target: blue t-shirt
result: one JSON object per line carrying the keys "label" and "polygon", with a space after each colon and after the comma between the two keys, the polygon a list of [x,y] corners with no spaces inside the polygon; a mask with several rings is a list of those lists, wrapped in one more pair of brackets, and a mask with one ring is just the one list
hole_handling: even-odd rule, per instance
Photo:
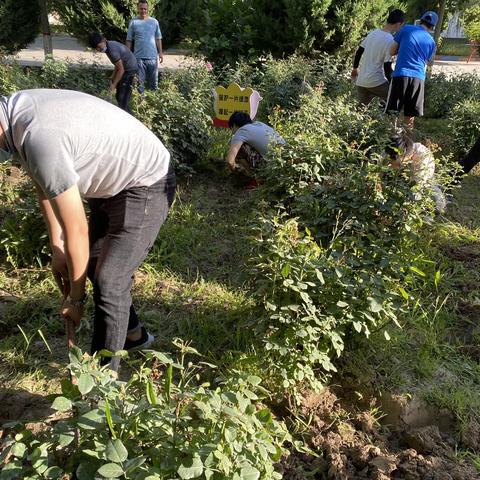
{"label": "blue t-shirt", "polygon": [[394,78],[402,76],[418,78],[425,81],[425,75],[426,65],[431,59],[435,52],[435,43],[432,37],[422,26],[406,25],[397,33],[394,40],[399,44],[398,54],[395,69],[393,73]]}
{"label": "blue t-shirt", "polygon": [[147,19],[143,20],[139,18],[132,19],[130,22],[127,34],[127,41],[134,41],[134,54],[137,59],[155,59],[158,55],[156,43],[156,39],[161,39],[162,37],[158,21],[152,17],[148,17]]}

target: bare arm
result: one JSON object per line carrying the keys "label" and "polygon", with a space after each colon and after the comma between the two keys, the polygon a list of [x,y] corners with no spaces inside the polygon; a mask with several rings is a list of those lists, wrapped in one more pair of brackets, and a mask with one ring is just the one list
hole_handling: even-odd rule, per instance
{"label": "bare arm", "polygon": [[125,71],[122,60],[120,58],[114,65],[114,70],[112,74],[111,81],[110,90],[114,90],[120,81]]}
{"label": "bare arm", "polygon": [[163,54],[162,39],[158,38],[156,39],[156,43],[158,54],[160,64],[161,63],[163,63]]}
{"label": "bare arm", "polygon": [[226,160],[227,164],[232,171],[235,169],[236,164],[235,160],[238,153],[243,143],[235,143],[231,144],[228,152],[226,156]]}
{"label": "bare arm", "polygon": [[391,56],[393,56],[397,55],[399,47],[399,45],[398,43],[394,41],[391,46],[390,51]]}

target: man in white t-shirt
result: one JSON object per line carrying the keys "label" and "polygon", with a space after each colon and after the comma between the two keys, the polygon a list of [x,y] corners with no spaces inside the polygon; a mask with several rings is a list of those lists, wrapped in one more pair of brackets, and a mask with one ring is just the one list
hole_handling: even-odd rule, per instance
{"label": "man in white t-shirt", "polygon": [[369,33],[361,43],[355,55],[351,77],[356,81],[358,100],[360,104],[368,105],[374,97],[378,97],[386,102],[388,95],[390,77],[392,72],[392,60],[390,52],[390,48],[394,40],[393,36],[401,28],[405,21],[405,15],[403,11],[397,9],[392,11],[387,18],[387,22],[382,29],[376,29]]}
{"label": "man in white t-shirt", "polygon": [[[78,325],[82,317],[87,275],[93,284],[94,322],[92,353],[107,349],[112,352],[145,347],[154,339],[139,322],[132,304],[131,291],[134,273],[152,247],[161,225],[165,220],[175,192],[175,176],[170,163],[170,154],[158,138],[143,124],[128,113],[109,103],[92,96],[77,91],[39,89],[20,91],[7,97],[0,97],[0,162],[6,161],[13,153],[36,186],[40,207],[46,223],[52,251],[52,272],[64,298],[61,310],[62,316]],[[119,357],[113,357],[109,366],[114,370],[118,369]],[[90,213],[87,221],[82,199],[88,200]]]}

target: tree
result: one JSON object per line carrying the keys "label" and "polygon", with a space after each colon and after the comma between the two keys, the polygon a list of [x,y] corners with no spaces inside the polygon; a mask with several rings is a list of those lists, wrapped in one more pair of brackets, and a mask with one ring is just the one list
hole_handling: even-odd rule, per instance
{"label": "tree", "polygon": [[33,0],[0,0],[0,48],[3,53],[12,54],[17,52],[35,39],[38,34],[39,30],[40,7],[38,2]]}
{"label": "tree", "polygon": [[[138,0],[51,0],[51,7],[60,17],[67,31],[77,37],[86,41],[90,33],[97,31],[101,32],[109,39],[124,42],[128,25],[130,19],[137,15],[137,8]],[[157,0],[149,0],[149,4],[151,15],[153,16]]]}
{"label": "tree", "polygon": [[464,28],[465,33],[470,41],[476,42],[480,42],[480,5],[474,5],[466,10],[463,15],[462,21]]}

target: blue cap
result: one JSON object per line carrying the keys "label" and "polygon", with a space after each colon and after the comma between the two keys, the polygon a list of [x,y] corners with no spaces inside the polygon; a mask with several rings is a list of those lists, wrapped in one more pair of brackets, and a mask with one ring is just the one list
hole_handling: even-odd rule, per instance
{"label": "blue cap", "polygon": [[422,20],[429,25],[429,26],[434,27],[437,25],[438,21],[438,16],[436,12],[432,11],[427,11],[421,16],[421,20]]}

